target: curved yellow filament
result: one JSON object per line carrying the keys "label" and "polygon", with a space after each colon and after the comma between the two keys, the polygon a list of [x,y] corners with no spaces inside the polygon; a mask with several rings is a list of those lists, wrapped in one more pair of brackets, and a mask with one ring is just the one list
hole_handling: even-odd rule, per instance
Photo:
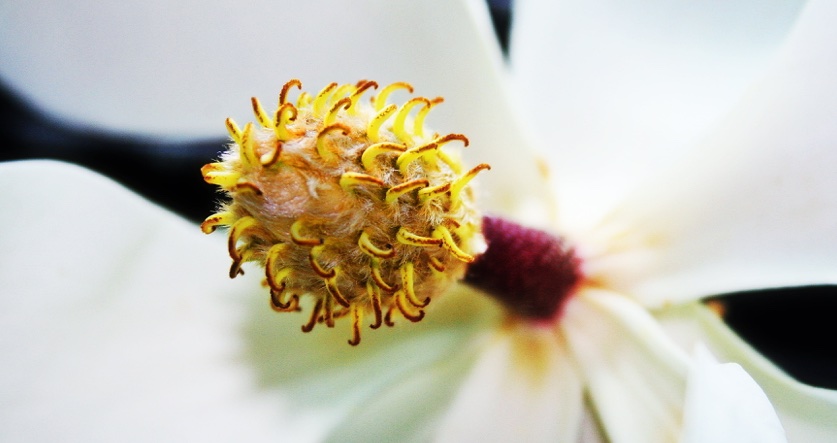
{"label": "curved yellow filament", "polygon": [[396,165],[403,174],[405,174],[410,164],[420,158],[435,154],[438,148],[438,143],[432,142],[427,144],[409,149],[400,155],[399,156],[396,161]]}
{"label": "curved yellow filament", "polygon": [[359,308],[357,304],[353,304],[351,307],[352,327],[352,338],[347,342],[352,346],[357,346],[360,342],[361,338],[360,337],[361,324],[363,320],[363,312]]}
{"label": "curved yellow filament", "polygon": [[327,126],[332,125],[335,121],[337,117],[341,107],[345,110],[348,110],[352,103],[350,98],[346,97],[336,102],[329,111],[326,116],[324,120],[324,125]]}
{"label": "curved yellow filament", "polygon": [[403,227],[401,227],[396,235],[396,240],[400,243],[407,245],[423,247],[438,246],[442,244],[443,240],[440,238],[435,238],[420,236],[410,232]]}
{"label": "curved yellow filament", "polygon": [[351,129],[347,125],[340,123],[335,123],[324,128],[317,134],[316,148],[319,155],[323,160],[330,161],[336,159],[336,154],[326,147],[326,136],[331,133],[339,131],[345,136],[348,135]]}
{"label": "curved yellow filament", "polygon": [[301,90],[303,85],[299,79],[291,79],[283,85],[280,93],[279,100],[278,104],[280,107],[287,102],[287,96],[289,91],[291,87],[296,87]]}
{"label": "curved yellow filament", "polygon": [[313,101],[312,109],[315,116],[322,116],[324,109],[329,97],[333,91],[338,87],[338,83],[332,82],[321,90],[315,97]]}
{"label": "curved yellow filament", "polygon": [[418,322],[423,319],[425,314],[424,311],[419,309],[418,313],[414,313],[409,306],[408,301],[404,290],[398,290],[395,295],[395,301],[398,308],[404,317],[412,322]]}
{"label": "curved yellow filament", "polygon": [[339,270],[335,268],[334,271],[335,271],[333,276],[325,279],[325,284],[327,289],[329,293],[335,301],[339,304],[344,307],[350,307],[350,303],[340,291],[337,283],[337,279],[339,272]]}
{"label": "curved yellow filament", "polygon": [[441,97],[438,97],[428,101],[425,107],[418,111],[414,120],[414,125],[413,132],[416,137],[424,137],[424,121],[430,110],[438,104],[442,103],[445,100]]}
{"label": "curved yellow filament", "polygon": [[235,121],[231,118],[227,118],[225,121],[225,125],[233,141],[237,144],[241,144],[241,140],[242,134],[241,130]]}
{"label": "curved yellow filament", "polygon": [[461,250],[453,239],[449,230],[443,226],[437,226],[433,233],[433,237],[441,239],[443,245],[454,257],[463,262],[468,263],[472,263],[475,259],[473,256]]}
{"label": "curved yellow filament", "polygon": [[323,245],[319,245],[311,248],[309,255],[309,264],[316,274],[325,279],[331,278],[335,276],[336,272],[334,268],[330,269],[323,268],[318,261],[318,259],[322,252],[324,247]]}
{"label": "curved yellow filament", "polygon": [[254,127],[251,121],[245,125],[242,136],[241,144],[239,144],[242,161],[246,164],[254,167],[260,165],[259,160],[255,152],[255,143],[256,145]]}
{"label": "curved yellow filament", "polygon": [[419,202],[424,203],[433,198],[444,195],[450,190],[451,183],[444,183],[442,184],[422,189],[418,191]]}
{"label": "curved yellow filament", "polygon": [[291,122],[295,121],[298,115],[298,109],[289,103],[283,103],[277,110],[275,116],[275,121],[274,132],[278,140],[283,141],[290,140],[294,136],[288,131],[288,126]]}
{"label": "curved yellow filament", "polygon": [[417,97],[411,99],[402,105],[395,118],[393,125],[393,131],[397,138],[408,145],[413,144],[413,139],[411,135],[406,132],[405,125],[406,119],[412,109],[417,105],[424,102],[429,107],[429,100],[423,97]]}
{"label": "curved yellow filament", "polygon": [[323,307],[324,302],[322,298],[317,300],[317,301],[310,315],[309,320],[306,324],[302,326],[302,332],[307,333],[311,331],[317,322]]}
{"label": "curved yellow filament", "polygon": [[398,286],[391,285],[385,281],[381,273],[380,260],[376,258],[372,258],[370,268],[371,266],[371,275],[373,280],[376,284],[380,288],[387,292],[393,292]]}
{"label": "curved yellow filament", "polygon": [[490,165],[483,163],[476,166],[463,175],[452,182],[450,192],[452,201],[456,201],[459,197],[464,187],[483,170],[490,170]]}
{"label": "curved yellow filament", "polygon": [[396,105],[393,104],[378,112],[378,113],[369,123],[367,127],[367,135],[372,143],[376,143],[380,141],[380,137],[379,132],[382,125],[397,109]]}
{"label": "curved yellow filament", "polygon": [[220,226],[230,226],[235,222],[236,216],[230,212],[224,211],[209,216],[201,223],[200,228],[205,234],[209,234],[215,231]]}
{"label": "curved yellow filament", "polygon": [[236,261],[240,261],[242,257],[240,252],[236,247],[238,242],[247,230],[251,229],[259,225],[253,217],[245,216],[238,220],[231,226],[228,237],[228,250],[231,258]]}
{"label": "curved yellow filament", "polygon": [[405,294],[408,301],[414,306],[419,308],[427,306],[430,300],[426,297],[424,301],[419,301],[414,289],[414,266],[412,262],[407,262],[401,266],[400,271],[402,282],[402,290]]}
{"label": "curved yellow filament", "polygon": [[366,287],[367,289],[367,294],[371,302],[373,310],[375,317],[375,323],[371,324],[370,327],[372,329],[378,329],[382,325],[383,317],[383,312],[382,314],[380,295],[378,287],[373,283],[371,281],[367,281]]}
{"label": "curved yellow filament", "polygon": [[382,187],[386,184],[383,181],[373,176],[365,174],[353,172],[347,172],[342,174],[339,183],[342,189],[346,192],[351,192],[354,187],[366,185],[372,185]]}
{"label": "curved yellow filament", "polygon": [[365,92],[371,88],[375,89],[379,88],[377,82],[373,81],[366,81],[359,84],[357,89],[350,97],[352,101],[352,105],[349,109],[349,113],[352,115],[357,115],[357,111],[358,107],[356,105],[359,101],[361,97]]}
{"label": "curved yellow filament", "polygon": [[395,82],[384,87],[379,94],[375,97],[373,106],[376,111],[383,109],[390,94],[394,91],[398,89],[404,89],[408,90],[412,95],[413,91],[413,87],[409,83],[403,82]]}
{"label": "curved yellow filament", "polygon": [[265,111],[260,102],[256,97],[251,97],[251,103],[253,110],[256,119],[262,127],[271,128],[275,125],[271,119]]}
{"label": "curved yellow filament", "polygon": [[324,242],[319,238],[306,237],[302,235],[300,231],[302,228],[302,220],[297,220],[290,226],[290,232],[291,240],[296,244],[306,246],[313,246],[320,245]]}
{"label": "curved yellow filament", "polygon": [[414,190],[427,187],[429,183],[427,179],[421,178],[402,183],[389,189],[386,191],[385,202],[388,204],[392,204],[401,196]]}
{"label": "curved yellow filament", "polygon": [[226,170],[208,170],[203,173],[203,178],[207,183],[220,186],[226,190],[232,189],[241,177],[240,173],[236,171]]}
{"label": "curved yellow filament", "polygon": [[371,145],[364,150],[361,156],[361,161],[365,170],[372,170],[373,163],[378,155],[386,153],[402,153],[407,149],[405,145],[396,143],[383,142]]}
{"label": "curved yellow filament", "polygon": [[371,240],[367,232],[363,231],[360,236],[358,242],[358,246],[361,251],[371,257],[382,259],[390,258],[395,255],[395,251],[389,244],[384,248],[377,247]]}

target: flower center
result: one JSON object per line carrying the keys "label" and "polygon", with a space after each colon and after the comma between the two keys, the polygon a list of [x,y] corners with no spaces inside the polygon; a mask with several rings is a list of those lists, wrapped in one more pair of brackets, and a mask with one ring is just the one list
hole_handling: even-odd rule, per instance
{"label": "flower center", "polygon": [[331,328],[340,316],[351,317],[352,345],[359,344],[364,312],[375,315],[369,327],[392,326],[397,315],[414,322],[422,320],[426,305],[464,275],[465,268],[484,247],[469,182],[489,165],[482,164],[465,171],[456,153],[445,149],[452,144],[469,142],[462,134],[440,135],[423,127],[428,111],[443,100],[414,97],[400,106],[388,103],[388,96],[397,89],[414,90],[408,83],[394,83],[385,87],[370,100],[362,100],[363,94],[379,87],[374,81],[361,81],[355,84],[329,84],[313,97],[302,91],[294,104],[287,99],[290,88],[302,88],[299,80],[291,80],[283,86],[275,112],[267,113],[256,98],[251,99],[258,126],[250,122],[242,129],[229,118],[226,125],[233,143],[220,161],[203,166],[204,181],[219,186],[231,199],[200,225],[207,234],[219,226],[229,226],[228,251],[233,261],[229,276],[237,277],[244,262],[254,262],[264,267],[265,285],[270,288],[271,306],[278,311],[300,311],[300,297],[311,297],[314,306],[302,330],[309,333],[320,322]]}
{"label": "flower center", "polygon": [[581,262],[572,249],[567,247],[561,239],[539,230],[524,227],[504,219],[489,217],[483,217],[482,231],[488,245],[487,250],[468,267],[464,281],[469,284],[486,292],[499,301],[508,309],[524,318],[547,321],[559,317],[566,301],[575,291],[582,278]]}

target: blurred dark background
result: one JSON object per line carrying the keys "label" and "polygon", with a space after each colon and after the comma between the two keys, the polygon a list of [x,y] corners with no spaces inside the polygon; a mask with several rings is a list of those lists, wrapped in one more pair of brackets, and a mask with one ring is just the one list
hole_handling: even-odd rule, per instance
{"label": "blurred dark background", "polygon": [[[226,138],[181,142],[173,144],[152,139],[130,138],[112,134],[75,130],[34,109],[13,93],[0,78],[0,161],[41,158],[57,159],[79,164],[111,177],[146,197],[196,223],[200,222],[214,210],[218,198],[215,187],[204,183],[199,172],[201,166],[215,158],[227,142]],[[726,320],[739,334],[794,377],[809,384],[837,389],[837,348],[833,316],[837,307],[837,286],[817,286],[721,295],[713,300],[723,304]],[[510,0],[487,0],[500,44],[507,51],[511,15]],[[150,171],[154,171],[155,180],[144,179]]]}

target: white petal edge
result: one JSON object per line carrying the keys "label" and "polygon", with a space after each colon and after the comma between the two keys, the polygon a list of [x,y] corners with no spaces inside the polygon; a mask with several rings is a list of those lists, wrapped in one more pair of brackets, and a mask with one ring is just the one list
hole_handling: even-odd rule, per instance
{"label": "white petal edge", "polygon": [[700,303],[691,303],[672,309],[661,310],[656,316],[672,337],[676,338],[680,346],[685,349],[693,348],[696,342],[704,342],[713,354],[722,362],[734,362],[740,364],[753,378],[765,392],[776,409],[789,441],[796,442],[831,442],[837,438],[837,424],[833,419],[837,414],[837,391],[818,388],[803,384],[791,378],[730,330],[714,312]]}
{"label": "white petal edge", "polygon": [[232,282],[226,275],[229,261],[223,236],[206,237],[190,224],[141,199],[111,181],[76,166],[48,161],[0,163],[0,182],[4,190],[0,202],[6,213],[0,234],[6,253],[0,257],[0,307],[0,353],[3,358],[0,407],[8,413],[0,426],[2,439],[140,441],[226,440],[269,441],[317,441],[359,401],[397,381],[405,374],[455,351],[477,330],[497,316],[489,306],[459,290],[437,302],[438,311],[412,329],[409,325],[366,334],[360,350],[346,345],[349,328],[317,328],[310,334],[301,334],[302,314],[276,315],[269,310],[257,268]]}
{"label": "white petal edge", "polygon": [[732,363],[719,364],[702,342],[695,346],[689,371],[684,409],[683,432],[680,439],[680,443],[699,443],[704,442],[727,443],[783,443],[787,442],[782,426],[768,398],[757,384],[738,364]]}
{"label": "white petal edge", "polygon": [[836,150],[837,134],[837,84],[832,80],[837,77],[837,29],[832,24],[837,18],[837,3],[825,1],[809,2],[778,62],[717,131],[703,143],[686,163],[653,180],[584,238],[585,245],[599,244],[587,251],[588,274],[621,292],[633,294],[649,306],[660,306],[714,294],[763,288],[837,283],[837,200]]}
{"label": "white petal edge", "polygon": [[[225,137],[224,119],[231,116],[240,123],[253,120],[249,97],[255,96],[270,105],[286,80],[299,78],[313,94],[332,81],[353,82],[366,78],[384,84],[405,80],[415,86],[417,95],[446,98],[428,117],[428,126],[441,133],[464,133],[472,142],[466,153],[472,166],[485,161],[493,166],[490,181],[481,179],[489,211],[519,212],[540,207],[548,201],[529,141],[510,110],[505,73],[485,3],[479,0],[396,1],[364,0],[350,2],[257,0],[244,5],[237,1],[213,0],[196,6],[173,5],[163,0],[117,5],[89,0],[63,5],[48,1],[4,2],[0,9],[0,78],[44,110],[82,126],[149,136],[190,137]],[[395,93],[392,101],[402,100],[406,95]]]}
{"label": "white petal edge", "polygon": [[483,441],[525,441],[538,442],[575,441],[578,435],[582,414],[582,393],[581,378],[573,364],[562,337],[554,329],[521,324],[507,324],[486,339],[481,346],[479,358],[463,383],[439,427],[435,440],[440,442]]}
{"label": "white petal edge", "polygon": [[638,304],[625,297],[601,290],[589,289],[581,292],[568,303],[561,324],[583,377],[593,407],[609,439],[614,442],[668,442],[676,440],[680,433],[688,366],[688,356],[670,340],[649,313]]}
{"label": "white petal edge", "polygon": [[780,1],[738,0],[700,4],[688,0],[631,2],[615,0],[572,0],[557,1],[515,0],[511,50],[512,73],[528,122],[550,156],[560,201],[562,227],[570,230],[583,225],[608,210],[648,174],[666,166],[694,144],[737,102],[744,90],[769,63],[791,27],[804,1]]}

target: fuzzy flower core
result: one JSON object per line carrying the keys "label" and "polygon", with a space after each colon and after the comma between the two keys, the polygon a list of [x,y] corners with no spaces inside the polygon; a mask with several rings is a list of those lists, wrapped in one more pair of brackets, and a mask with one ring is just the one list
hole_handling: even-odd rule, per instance
{"label": "fuzzy flower core", "polygon": [[415,323],[425,317],[424,308],[454,282],[462,278],[466,268],[486,247],[480,231],[481,216],[475,209],[469,182],[489,165],[483,164],[464,171],[457,154],[444,149],[454,141],[468,146],[468,139],[460,134],[440,135],[424,128],[425,116],[443,99],[411,98],[400,106],[386,103],[391,92],[401,89],[413,92],[412,85],[400,82],[386,86],[370,100],[361,99],[367,91],[379,88],[374,80],[342,85],[331,83],[314,96],[302,91],[293,105],[287,98],[291,88],[301,88],[301,82],[293,79],[283,86],[275,112],[269,115],[255,97],[251,101],[258,125],[249,122],[242,130],[231,118],[225,123],[233,141],[219,161],[202,167],[204,181],[219,186],[230,200],[203,222],[200,229],[209,234],[220,226],[229,226],[228,249],[233,261],[229,276],[237,277],[244,262],[255,262],[265,268],[265,283],[270,289],[271,306],[278,311],[300,311],[300,296],[311,296],[315,302],[308,321],[301,329],[308,333],[319,322],[333,328],[335,319],[349,315],[352,325],[351,345],[358,345],[364,312],[374,314],[373,330],[384,324],[392,326],[395,313]]}

